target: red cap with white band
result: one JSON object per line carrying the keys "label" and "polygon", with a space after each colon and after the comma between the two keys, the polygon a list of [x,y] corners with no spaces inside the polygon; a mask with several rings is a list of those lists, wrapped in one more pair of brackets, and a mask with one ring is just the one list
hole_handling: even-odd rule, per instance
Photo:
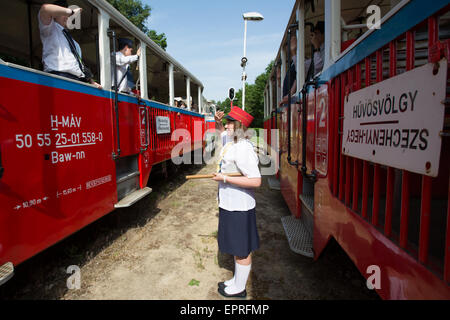
{"label": "red cap with white band", "polygon": [[230,112],[226,117],[227,119],[241,122],[244,126],[248,128],[254,119],[254,117],[240,108],[235,106],[233,106]]}

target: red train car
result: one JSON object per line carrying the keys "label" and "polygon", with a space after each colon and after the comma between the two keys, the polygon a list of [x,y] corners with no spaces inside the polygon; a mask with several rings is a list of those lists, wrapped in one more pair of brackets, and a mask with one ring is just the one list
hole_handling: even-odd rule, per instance
{"label": "red train car", "polygon": [[[83,57],[104,89],[98,89],[91,85],[40,71],[41,48],[37,26],[37,15],[41,2],[16,1],[1,2],[0,9],[0,123],[0,284],[11,278],[15,266],[117,208],[129,206],[151,192],[147,185],[153,165],[199,150],[200,155],[205,145],[203,137],[206,131],[201,82],[161,49],[105,1],[72,1],[83,9],[81,30],[73,30],[73,36],[81,45]],[[111,35],[127,37],[140,44],[141,54],[138,68],[131,71],[136,83],[136,95],[121,94],[111,89],[111,53],[115,40]],[[188,110],[173,107],[175,96],[184,96],[196,109]]]}
{"label": "red train car", "polygon": [[[380,1],[377,6],[366,8],[357,0],[298,1],[295,5],[266,90],[265,128],[280,129],[279,174],[282,193],[293,216],[282,218],[291,249],[298,253],[318,259],[329,241],[335,239],[368,281],[368,286],[385,299],[450,299],[450,171],[450,125],[448,61],[450,57],[449,1]],[[308,44],[309,25],[315,25],[318,20],[325,20],[324,67],[316,76],[308,78],[305,68],[305,56],[312,56]],[[297,76],[297,95],[282,97],[282,82],[288,72],[290,54],[288,46],[295,32],[298,36],[296,60]],[[379,29],[376,24],[377,12],[380,19]]]}

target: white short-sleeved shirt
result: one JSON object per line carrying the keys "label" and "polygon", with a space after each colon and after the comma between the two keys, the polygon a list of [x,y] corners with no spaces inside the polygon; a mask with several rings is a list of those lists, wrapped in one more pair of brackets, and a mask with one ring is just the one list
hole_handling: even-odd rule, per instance
{"label": "white short-sleeved shirt", "polygon": [[[68,41],[62,31],[65,29],[53,19],[49,25],[43,24],[40,18],[40,11],[38,17],[40,33],[40,37],[43,45],[42,59],[45,72],[56,71],[69,73],[81,78],[84,76],[74,55],[70,49]],[[75,45],[78,53],[81,58],[81,50],[79,44],[74,40]]]}
{"label": "white short-sleeved shirt", "polygon": [[[325,48],[324,44],[322,44],[319,51],[315,51],[314,54],[314,65],[315,63],[314,70],[314,76],[323,70],[324,64]],[[305,61],[305,72],[308,72],[309,69],[312,61],[313,60],[309,59]]]}
{"label": "white short-sleeved shirt", "polygon": [[[258,165],[259,160],[254,150],[252,143],[246,139],[242,139],[236,143],[231,142],[227,149],[225,154],[222,159],[221,164],[221,173],[231,173],[235,172],[236,168],[245,176],[249,178],[261,178],[260,171]],[[228,211],[247,211],[255,208],[256,204],[253,189],[241,188],[228,183],[219,182],[219,207]]]}
{"label": "white short-sleeved shirt", "polygon": [[222,132],[221,135],[222,146],[225,146],[228,142],[232,142],[233,141],[233,137],[228,135],[226,130]]}
{"label": "white short-sleeved shirt", "polygon": [[[126,73],[127,71],[127,66],[132,63],[138,60],[140,56],[136,55],[125,56],[122,52],[118,51],[120,52],[116,52],[116,59],[117,79],[117,83],[119,83]],[[126,75],[119,87],[119,91],[128,93],[130,90],[128,83],[127,78]],[[112,74],[112,78],[113,80],[113,76]]]}

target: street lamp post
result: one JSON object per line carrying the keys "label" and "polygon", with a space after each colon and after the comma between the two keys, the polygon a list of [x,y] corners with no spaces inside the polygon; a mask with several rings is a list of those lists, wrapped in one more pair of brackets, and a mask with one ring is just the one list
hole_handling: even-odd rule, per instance
{"label": "street lamp post", "polygon": [[245,110],[245,87],[247,76],[245,70],[246,65],[248,61],[247,56],[246,58],[247,30],[247,22],[250,21],[260,21],[264,19],[262,15],[260,13],[256,12],[249,12],[243,14],[244,22],[245,25],[244,30],[244,54],[242,59],[241,60],[241,67],[243,68],[242,79],[242,109]]}

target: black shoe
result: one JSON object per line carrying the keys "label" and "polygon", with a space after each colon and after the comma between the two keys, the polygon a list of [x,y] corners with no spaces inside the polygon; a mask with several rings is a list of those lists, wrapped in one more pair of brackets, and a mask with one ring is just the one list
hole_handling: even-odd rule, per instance
{"label": "black shoe", "polygon": [[234,294],[228,294],[225,292],[225,288],[223,288],[223,289],[219,287],[218,290],[219,293],[223,296],[227,298],[233,298],[231,297],[242,298],[246,298],[247,296],[247,294],[245,288],[242,292]]}
{"label": "black shoe", "polygon": [[226,286],[225,283],[226,282],[219,282],[218,284],[218,288],[222,289],[223,290],[224,290]]}

